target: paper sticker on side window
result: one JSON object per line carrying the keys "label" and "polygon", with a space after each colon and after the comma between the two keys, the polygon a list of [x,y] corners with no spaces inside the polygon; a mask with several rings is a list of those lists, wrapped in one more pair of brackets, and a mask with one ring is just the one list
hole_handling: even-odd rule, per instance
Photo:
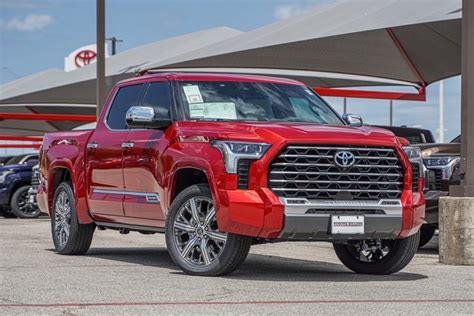
{"label": "paper sticker on side window", "polygon": [[200,91],[199,86],[195,85],[191,85],[187,86],[183,86],[183,90],[186,96],[187,100],[189,104],[199,103],[203,103],[204,102]]}
{"label": "paper sticker on side window", "polygon": [[215,103],[208,103],[190,104],[189,107],[190,117],[193,118],[218,119],[229,119],[233,120],[237,119],[237,112],[235,103],[229,102],[217,102]]}

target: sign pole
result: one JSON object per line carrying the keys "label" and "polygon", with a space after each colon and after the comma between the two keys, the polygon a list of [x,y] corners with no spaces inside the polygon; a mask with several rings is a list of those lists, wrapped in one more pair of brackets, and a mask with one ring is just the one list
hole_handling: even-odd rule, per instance
{"label": "sign pole", "polygon": [[96,74],[97,78],[96,82],[97,84],[96,91],[97,113],[97,119],[99,116],[102,108],[105,101],[105,0],[96,0],[96,30],[97,52]]}

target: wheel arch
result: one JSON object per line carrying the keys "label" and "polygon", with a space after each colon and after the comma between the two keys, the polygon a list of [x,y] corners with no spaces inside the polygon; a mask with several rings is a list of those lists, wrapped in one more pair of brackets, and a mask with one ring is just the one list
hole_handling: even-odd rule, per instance
{"label": "wheel arch", "polygon": [[76,208],[79,224],[85,224],[94,222],[90,215],[86,200],[85,183],[78,183],[78,181],[84,181],[84,178],[77,175],[72,165],[67,162],[59,161],[51,166],[48,178],[48,202],[51,214],[55,192],[59,185],[64,182],[69,182],[73,191],[76,202]]}

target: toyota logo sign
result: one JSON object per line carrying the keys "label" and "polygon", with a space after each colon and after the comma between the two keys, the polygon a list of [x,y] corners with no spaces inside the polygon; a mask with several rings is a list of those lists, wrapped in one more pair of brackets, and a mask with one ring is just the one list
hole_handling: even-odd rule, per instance
{"label": "toyota logo sign", "polygon": [[96,57],[96,53],[94,51],[90,50],[82,50],[75,55],[74,61],[77,67],[79,67],[79,68],[89,64],[93,61],[94,61]]}
{"label": "toyota logo sign", "polygon": [[339,167],[346,168],[351,167],[355,162],[355,155],[348,151],[340,151],[335,154],[334,160],[337,166],[338,165]]}

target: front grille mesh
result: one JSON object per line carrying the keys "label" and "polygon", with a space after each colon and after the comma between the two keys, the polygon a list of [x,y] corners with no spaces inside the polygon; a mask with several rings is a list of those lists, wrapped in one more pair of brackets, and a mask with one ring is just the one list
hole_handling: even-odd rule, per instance
{"label": "front grille mesh", "polygon": [[420,177],[420,164],[418,163],[411,163],[412,169],[412,191],[414,192],[418,192],[419,188],[418,187],[418,181]]}
{"label": "front grille mesh", "polygon": [[[285,148],[281,154],[271,163],[269,172],[268,185],[280,197],[316,199],[349,200],[363,200],[400,199],[403,189],[403,168],[395,151],[391,148],[356,146],[346,145],[342,146],[292,145]],[[342,150],[351,152],[355,157],[355,164],[348,168],[343,168],[336,165],[333,158],[337,152]]]}
{"label": "front grille mesh", "polygon": [[34,170],[32,174],[31,183],[31,185],[35,187],[38,186],[40,181],[39,180],[39,170]]}
{"label": "front grille mesh", "polygon": [[442,191],[443,189],[443,185],[442,172],[444,172],[440,169],[434,169],[435,175],[435,187],[434,189],[438,191]]}

